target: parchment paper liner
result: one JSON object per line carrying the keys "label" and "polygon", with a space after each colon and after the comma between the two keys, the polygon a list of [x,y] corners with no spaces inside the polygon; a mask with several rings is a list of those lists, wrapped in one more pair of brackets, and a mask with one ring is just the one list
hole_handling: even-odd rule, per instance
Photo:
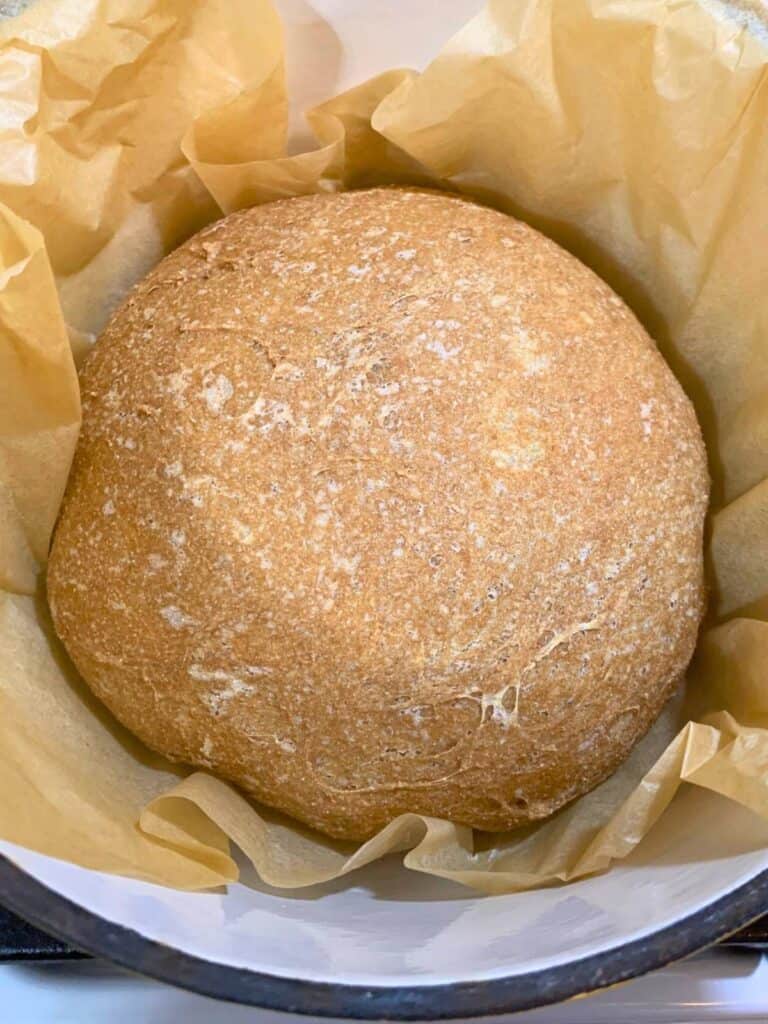
{"label": "parchment paper liner", "polygon": [[[714,4],[624,0],[496,0],[467,25],[422,74],[393,69],[325,103],[307,115],[319,142],[314,151],[286,156],[287,103],[280,24],[266,0],[41,0],[31,13],[0,28],[0,763],[0,836],[85,866],[192,890],[237,879],[228,841],[234,839],[271,886],[299,886],[337,877],[391,850],[407,850],[404,865],[491,892],[507,892],[577,878],[628,854],[661,816],[683,780],[721,793],[768,819],[768,214],[768,47],[756,24]],[[607,783],[536,829],[490,838],[436,819],[404,815],[357,850],[324,839],[279,816],[259,811],[232,787],[199,771],[190,775],[142,748],[91,697],[53,636],[43,594],[45,557],[79,427],[76,363],[128,287],[165,253],[221,212],[294,194],[391,182],[425,184],[462,191],[529,220],[590,264],[634,307],[695,403],[709,449],[714,486],[709,545],[712,608],[683,694],[624,765]]]}

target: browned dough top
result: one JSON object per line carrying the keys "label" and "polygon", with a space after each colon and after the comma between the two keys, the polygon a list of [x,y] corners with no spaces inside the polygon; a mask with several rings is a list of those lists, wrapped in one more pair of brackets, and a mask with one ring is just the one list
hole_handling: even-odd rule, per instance
{"label": "browned dough top", "polygon": [[285,200],[231,215],[203,231],[159,264],[114,316],[83,370],[84,425],[49,565],[49,597],[57,631],[93,691],[152,748],[233,779],[258,798],[336,836],[363,838],[408,809],[495,831],[544,816],[611,773],[655,719],[691,656],[703,607],[702,528],[708,491],[704,449],[692,408],[661,356],[629,310],[590,270],[530,227],[492,210],[440,193],[382,189]]}

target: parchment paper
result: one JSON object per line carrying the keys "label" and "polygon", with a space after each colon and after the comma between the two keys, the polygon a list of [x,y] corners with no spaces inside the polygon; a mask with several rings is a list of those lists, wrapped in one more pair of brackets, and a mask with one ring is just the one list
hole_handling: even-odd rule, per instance
{"label": "parchment paper", "polygon": [[[270,885],[300,886],[336,877],[392,850],[406,851],[404,865],[494,893],[532,887],[601,870],[633,849],[662,815],[682,781],[713,789],[768,819],[768,135],[768,41],[755,18],[707,3],[622,0],[494,0],[455,36],[423,73],[390,70],[316,107],[308,116],[318,146],[289,156],[285,150],[288,114],[280,23],[265,0],[41,0],[29,14],[0,27],[0,589],[0,836],[85,866],[194,890],[237,879],[229,841],[237,843]],[[623,295],[647,326],[694,402],[705,433],[714,485],[708,560],[712,590],[710,612],[685,689],[626,763],[607,783],[538,827],[503,836],[480,836],[441,820],[406,814],[358,849],[331,842],[250,803],[231,786],[201,772],[189,774],[146,751],[91,698],[52,634],[44,598],[45,557],[79,428],[76,363],[126,289],[166,252],[222,212],[288,195],[390,182],[429,184],[461,191],[525,218],[581,257]]]}

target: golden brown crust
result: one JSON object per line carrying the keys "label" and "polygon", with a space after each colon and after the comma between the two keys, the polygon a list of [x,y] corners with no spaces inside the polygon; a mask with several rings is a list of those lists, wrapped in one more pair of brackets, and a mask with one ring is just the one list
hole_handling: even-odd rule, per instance
{"label": "golden brown crust", "polygon": [[497,831],[544,816],[598,783],[620,763],[659,713],[691,656],[702,611],[702,528],[708,489],[703,445],[691,406],[647,335],[621,301],[581,263],[521,222],[455,197],[420,191],[373,190],[282,201],[232,215],[208,228],[159,264],[116,313],[83,370],[84,425],[51,556],[48,587],[56,629],[87,682],[122,721],[154,749],[233,779],[254,796],[336,836],[361,839],[407,809]]}

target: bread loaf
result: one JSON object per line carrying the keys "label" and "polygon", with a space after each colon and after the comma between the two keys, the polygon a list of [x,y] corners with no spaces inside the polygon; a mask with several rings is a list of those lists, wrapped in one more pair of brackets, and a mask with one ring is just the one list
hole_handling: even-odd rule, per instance
{"label": "bread loaf", "polygon": [[539,233],[506,215],[447,194],[394,188],[285,200],[233,214],[201,232],[161,262],[118,309],[82,370],[83,428],[50,557],[48,590],[55,628],[85,680],[121,721],[156,751],[231,779],[254,797],[338,838],[364,839],[401,812],[414,811],[489,830],[503,830],[547,816],[612,773],[657,717],[691,658],[703,606],[702,530],[708,491],[704,449],[692,407],[651,340],[622,301],[586,267]]}

